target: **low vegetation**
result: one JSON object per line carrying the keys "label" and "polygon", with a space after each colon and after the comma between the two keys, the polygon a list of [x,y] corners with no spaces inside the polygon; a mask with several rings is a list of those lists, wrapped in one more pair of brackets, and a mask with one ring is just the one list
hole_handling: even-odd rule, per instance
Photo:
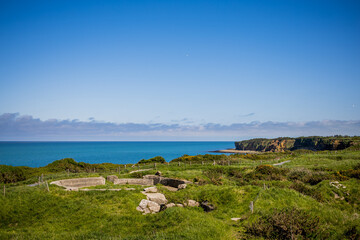
{"label": "low vegetation", "polygon": [[[360,151],[354,147],[339,151],[318,151],[300,150],[289,152],[254,154],[213,155],[183,156],[164,164],[159,156],[136,164],[120,165],[107,163],[101,164],[79,163],[72,159],[61,159],[41,168],[0,166],[0,180],[5,187],[5,195],[1,187],[0,206],[0,239],[227,239],[360,239]],[[173,207],[155,214],[143,215],[135,209],[143,197],[141,193],[142,187],[133,185],[134,191],[90,191],[68,192],[57,186],[51,184],[48,191],[45,183],[31,187],[27,185],[40,181],[39,177],[48,182],[55,180],[67,178],[116,175],[124,178],[141,177],[147,174],[153,174],[160,170],[164,176],[189,180],[195,183],[174,193],[162,186],[157,186],[170,202],[183,203],[190,198],[198,202],[207,201],[215,207],[215,211],[205,212],[199,207]],[[125,188],[107,181],[106,186],[98,186],[92,188]]]}

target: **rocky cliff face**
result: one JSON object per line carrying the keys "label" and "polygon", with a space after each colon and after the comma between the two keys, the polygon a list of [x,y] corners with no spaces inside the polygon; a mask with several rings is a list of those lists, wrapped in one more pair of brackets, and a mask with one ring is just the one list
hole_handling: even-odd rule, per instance
{"label": "rocky cliff face", "polygon": [[235,142],[235,146],[237,150],[246,150],[266,152],[283,152],[288,150],[305,149],[317,151],[322,150],[341,150],[349,147],[353,145],[359,144],[360,140],[359,137],[300,137],[298,138],[287,138],[265,139],[254,139],[237,142]]}

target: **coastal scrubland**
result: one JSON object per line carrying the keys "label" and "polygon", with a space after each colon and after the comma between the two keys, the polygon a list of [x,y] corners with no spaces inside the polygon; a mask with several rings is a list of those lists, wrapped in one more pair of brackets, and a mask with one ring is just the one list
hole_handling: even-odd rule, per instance
{"label": "coastal scrubland", "polygon": [[[360,146],[353,146],[344,150],[334,151],[317,151],[303,150],[249,154],[183,156],[166,163],[153,161],[122,165],[108,163],[100,164],[79,163],[72,159],[61,159],[41,168],[0,166],[0,178],[6,194],[1,187],[0,206],[0,239],[360,239]],[[106,185],[91,188],[134,188],[134,191],[65,191],[60,187],[51,184],[48,191],[46,184],[27,186],[40,181],[44,183],[67,178],[116,175],[120,178],[137,178],[147,174],[153,174],[160,170],[163,176],[188,180],[194,182],[184,189],[173,192],[159,184],[158,188],[171,203],[183,203],[187,200],[209,201],[216,209],[207,213],[200,207],[172,207],[155,214],[143,215],[135,209],[144,196],[141,192],[142,186],[113,185],[110,181]]]}

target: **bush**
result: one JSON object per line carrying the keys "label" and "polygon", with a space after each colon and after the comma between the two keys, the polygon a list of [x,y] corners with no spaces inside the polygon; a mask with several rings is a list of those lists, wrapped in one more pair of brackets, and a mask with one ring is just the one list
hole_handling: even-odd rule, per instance
{"label": "bush", "polygon": [[138,164],[143,163],[141,164],[152,163],[166,163],[165,159],[161,156],[157,156],[152,158],[145,160],[147,159],[143,159],[138,162]]}
{"label": "bush", "polygon": [[215,185],[220,185],[224,184],[222,182],[224,171],[224,169],[219,167],[217,168],[215,168],[209,169],[203,172],[204,175],[209,178],[210,181]]}
{"label": "bush", "polygon": [[260,236],[269,239],[292,239],[303,238],[307,239],[312,238],[316,238],[319,227],[319,217],[313,217],[306,211],[294,208],[290,208],[292,209],[276,210],[270,214],[261,217],[256,221],[249,225],[245,226],[247,233],[254,236]]}
{"label": "bush", "polygon": [[290,188],[295,190],[303,194],[311,197],[321,202],[325,200],[324,199],[320,192],[319,192],[312,188],[308,186],[303,183],[299,182],[294,182],[290,187]]}
{"label": "bush", "polygon": [[343,170],[339,172],[342,175],[347,177],[352,178],[360,179],[360,169],[352,170],[354,169],[351,169],[347,170]]}
{"label": "bush", "polygon": [[346,238],[352,240],[356,240],[360,239],[360,231],[359,227],[358,227],[354,225],[351,226],[345,231],[344,236],[348,237]]}
{"label": "bush", "polygon": [[287,169],[277,168],[270,165],[260,165],[255,168],[255,171],[248,174],[247,174],[245,178],[249,181],[250,180],[258,179],[261,180],[269,180],[267,181],[276,180],[281,180],[285,177],[283,177],[286,173],[288,171]]}
{"label": "bush", "polygon": [[20,167],[16,167],[4,165],[0,165],[0,183],[13,183],[18,181],[22,181],[26,179],[25,173],[24,172]]}

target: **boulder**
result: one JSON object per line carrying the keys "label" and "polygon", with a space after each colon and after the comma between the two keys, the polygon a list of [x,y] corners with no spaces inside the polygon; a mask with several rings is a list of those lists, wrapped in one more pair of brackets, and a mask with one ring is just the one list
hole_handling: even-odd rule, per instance
{"label": "boulder", "polygon": [[155,193],[159,190],[155,187],[147,187],[149,188],[145,188],[144,191],[146,193]]}
{"label": "boulder", "polygon": [[158,170],[155,174],[155,175],[160,176],[161,176],[162,173],[159,171]]}
{"label": "boulder", "polygon": [[160,211],[160,205],[158,203],[144,199],[143,198],[139,204],[139,206],[135,209],[142,212],[145,214],[152,213],[156,213]]}
{"label": "boulder", "polygon": [[157,193],[144,193],[147,197],[148,200],[158,203],[159,205],[166,204],[168,201],[164,195],[165,194]]}
{"label": "boulder", "polygon": [[185,206],[194,207],[199,207],[199,203],[197,201],[193,200],[187,200],[186,203],[184,203]]}
{"label": "boulder", "polygon": [[169,208],[177,206],[173,203],[168,203],[170,204],[166,204],[166,208]]}
{"label": "boulder", "polygon": [[181,189],[185,189],[187,186],[187,184],[182,184],[178,185],[178,187],[179,191]]}
{"label": "boulder", "polygon": [[207,201],[204,201],[200,203],[200,205],[204,210],[205,212],[209,212],[215,210],[215,207]]}

